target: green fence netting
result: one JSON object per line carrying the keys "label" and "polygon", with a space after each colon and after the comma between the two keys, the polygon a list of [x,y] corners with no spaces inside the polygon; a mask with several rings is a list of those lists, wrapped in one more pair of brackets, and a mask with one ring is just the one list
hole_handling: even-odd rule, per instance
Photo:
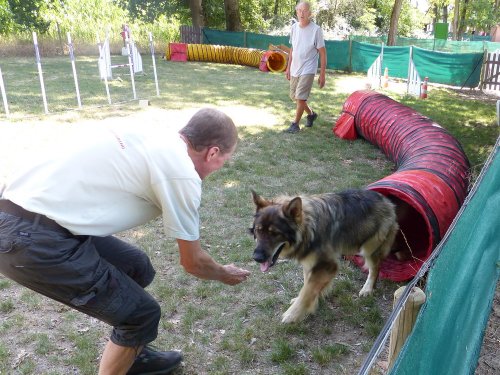
{"label": "green fence netting", "polygon": [[[480,74],[484,56],[482,48],[480,52],[460,53],[450,53],[433,51],[431,45],[428,49],[413,47],[413,60],[416,68],[422,80],[427,76],[430,83],[439,83],[463,87],[477,87],[480,81]],[[382,47],[382,38],[372,39],[381,43],[377,44],[360,42],[353,39],[365,40],[369,39],[360,37],[349,40],[335,41],[329,40],[325,41],[327,52],[327,68],[332,69],[366,73],[370,67],[380,54]],[[203,29],[203,41],[208,44],[223,45],[248,48],[254,48],[264,50],[268,48],[269,44],[289,46],[288,36],[275,36],[244,32],[229,32],[217,30]],[[443,41],[408,39],[400,38],[402,46],[384,46],[382,72],[387,67],[389,72],[389,76],[404,79],[408,78],[408,71],[410,51],[410,45],[403,45],[409,41],[420,41],[420,45],[427,43],[447,43],[451,41]],[[487,42],[453,42],[457,43],[478,43],[483,44]],[[492,45],[500,45],[500,43],[488,43]]]}
{"label": "green fence netting", "polygon": [[494,150],[473,189],[467,198],[457,219],[448,232],[448,236],[441,243],[439,253],[429,273],[426,291],[427,301],[422,307],[411,335],[402,349],[389,375],[408,375],[431,374],[448,375],[473,374],[477,365],[485,330],[490,313],[495,290],[500,274],[500,238],[497,233],[500,226],[500,175],[499,136]]}
{"label": "green fence netting", "polygon": [[[434,39],[435,38],[425,39],[397,37],[395,42],[396,46],[413,46],[433,51],[438,51],[456,53],[479,53],[486,50],[493,51],[500,48],[500,43],[491,42],[485,37],[477,37],[473,40],[469,41],[458,41]],[[366,36],[351,35],[349,38],[353,41],[374,44],[385,44],[387,41],[387,36],[370,37]]]}
{"label": "green fence netting", "polygon": [[276,36],[246,32],[231,32],[207,29],[204,28],[202,32],[203,36],[203,43],[209,44],[233,46],[235,47],[252,48],[266,50],[268,49],[269,44],[279,45],[281,44],[289,46],[289,36]]}
{"label": "green fence netting", "polygon": [[325,44],[327,55],[327,68],[336,70],[351,71],[351,59],[350,44],[343,41],[334,41],[326,40]]}
{"label": "green fence netting", "polygon": [[413,60],[421,77],[428,77],[430,82],[440,83],[464,87],[476,87],[480,80],[480,76],[483,59],[483,53],[472,53],[462,54],[439,52],[425,50],[415,47],[413,50]]}

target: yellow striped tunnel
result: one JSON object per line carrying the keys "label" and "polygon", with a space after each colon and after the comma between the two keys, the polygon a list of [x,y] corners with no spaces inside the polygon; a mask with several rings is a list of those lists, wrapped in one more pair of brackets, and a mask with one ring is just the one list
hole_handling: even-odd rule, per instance
{"label": "yellow striped tunnel", "polygon": [[281,51],[270,50],[268,51],[256,49],[227,46],[202,44],[193,44],[171,43],[167,48],[165,56],[167,60],[178,61],[188,61],[211,62],[230,64],[235,64],[259,68],[262,71],[281,72],[285,71],[287,63],[287,54]]}

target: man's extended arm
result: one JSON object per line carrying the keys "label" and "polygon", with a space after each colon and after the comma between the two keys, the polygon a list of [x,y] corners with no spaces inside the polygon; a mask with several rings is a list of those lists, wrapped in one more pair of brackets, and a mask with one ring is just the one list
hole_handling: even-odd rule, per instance
{"label": "man's extended arm", "polygon": [[178,247],[179,245],[180,262],[185,271],[201,279],[216,280],[229,285],[235,285],[247,279],[250,274],[250,272],[232,264],[226,265],[222,265],[218,263],[205,251],[201,247],[199,240],[193,241],[189,241],[177,239]]}

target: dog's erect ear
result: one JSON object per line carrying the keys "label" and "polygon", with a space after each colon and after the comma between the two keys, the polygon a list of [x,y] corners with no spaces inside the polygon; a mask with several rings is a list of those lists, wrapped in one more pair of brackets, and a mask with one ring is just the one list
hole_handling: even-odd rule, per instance
{"label": "dog's erect ear", "polygon": [[293,219],[297,222],[301,219],[302,213],[302,201],[300,197],[295,197],[297,198],[292,199],[289,203],[283,206],[283,211],[284,215]]}
{"label": "dog's erect ear", "polygon": [[253,200],[256,206],[257,210],[257,211],[261,209],[270,205],[271,203],[272,202],[268,201],[260,196],[252,189],[251,189]]}

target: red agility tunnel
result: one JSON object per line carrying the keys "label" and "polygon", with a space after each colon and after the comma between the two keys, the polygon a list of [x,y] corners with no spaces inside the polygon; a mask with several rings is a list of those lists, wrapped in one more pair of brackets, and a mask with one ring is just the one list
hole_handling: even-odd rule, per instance
{"label": "red agility tunnel", "polygon": [[[430,119],[382,94],[372,91],[357,91],[350,95],[344,104],[342,113],[332,131],[340,138],[353,140],[360,136],[381,149],[389,159],[396,163],[396,172],[380,180],[369,185],[368,189],[377,191],[388,197],[396,204],[400,231],[396,240],[395,250],[404,250],[390,255],[381,266],[380,277],[398,281],[410,279],[416,274],[424,261],[428,258],[447,230],[467,195],[470,164],[459,142],[443,128]],[[361,266],[363,262],[360,257],[355,257],[355,263]]]}

